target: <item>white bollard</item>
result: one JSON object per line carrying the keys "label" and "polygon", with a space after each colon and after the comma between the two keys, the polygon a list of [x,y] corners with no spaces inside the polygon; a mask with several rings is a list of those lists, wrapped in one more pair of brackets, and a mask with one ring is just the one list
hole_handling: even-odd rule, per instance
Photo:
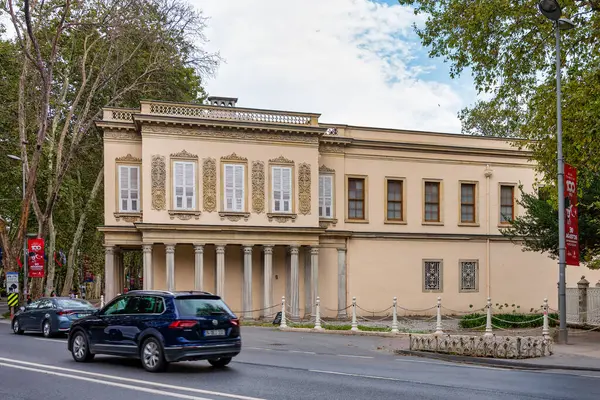
{"label": "white bollard", "polygon": [[357,317],[356,314],[356,297],[353,297],[352,300],[352,320],[351,331],[358,331]]}
{"label": "white bollard", "polygon": [[493,336],[492,327],[492,313],[491,308],[492,310],[491,298],[488,297],[487,302],[487,312],[486,325],[485,332],[484,336]]}
{"label": "white bollard", "polygon": [[438,297],[437,300],[437,316],[436,329],[435,334],[442,334],[444,333],[442,327],[441,307],[441,297]]}
{"label": "white bollard", "polygon": [[103,308],[105,305],[104,295],[101,295],[100,298],[100,308]]}
{"label": "white bollard", "polygon": [[548,339],[550,335],[549,332],[549,326],[548,305],[548,299],[546,298],[544,299],[543,314],[543,325],[542,334],[545,339]]}
{"label": "white bollard", "polygon": [[320,298],[321,297],[317,296],[316,301],[315,324],[314,329],[319,330],[323,329],[321,325],[320,316]]}
{"label": "white bollard", "polygon": [[285,296],[282,296],[282,306],[281,317],[280,328],[287,328],[287,326],[285,314]]}
{"label": "white bollard", "polygon": [[398,333],[399,331],[398,327],[397,314],[397,297],[394,297],[393,300],[393,317],[391,333]]}

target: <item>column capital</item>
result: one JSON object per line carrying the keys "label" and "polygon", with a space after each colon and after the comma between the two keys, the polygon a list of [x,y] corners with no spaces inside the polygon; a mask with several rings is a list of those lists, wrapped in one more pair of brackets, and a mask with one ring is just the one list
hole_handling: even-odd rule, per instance
{"label": "column capital", "polygon": [[273,253],[274,245],[263,245],[263,250],[265,254],[272,255]]}
{"label": "column capital", "polygon": [[319,253],[319,247],[311,246],[310,249],[310,254],[313,255],[318,255]]}
{"label": "column capital", "polygon": [[290,254],[294,255],[298,255],[299,253],[299,246],[297,245],[291,245],[290,244],[289,249]]}
{"label": "column capital", "polygon": [[112,255],[113,254],[115,249],[114,246],[106,246],[105,244],[104,248],[105,246],[105,254],[110,255]]}
{"label": "column capital", "polygon": [[243,245],[243,248],[244,254],[252,254],[253,245]]}
{"label": "column capital", "polygon": [[194,244],[194,249],[196,254],[203,254],[204,248],[204,244]]}
{"label": "column capital", "polygon": [[153,245],[151,244],[143,244],[142,248],[144,253],[151,253]]}
{"label": "column capital", "polygon": [[174,253],[175,249],[175,244],[165,244],[166,252],[169,253]]}
{"label": "column capital", "polygon": [[219,254],[224,254],[225,252],[225,245],[216,245],[216,253]]}
{"label": "column capital", "polygon": [[341,253],[343,253],[347,252],[347,249],[345,248],[337,248],[337,251]]}

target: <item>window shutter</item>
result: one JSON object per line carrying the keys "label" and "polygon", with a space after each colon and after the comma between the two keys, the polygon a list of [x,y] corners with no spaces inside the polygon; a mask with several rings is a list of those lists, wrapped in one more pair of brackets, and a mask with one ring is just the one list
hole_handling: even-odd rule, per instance
{"label": "window shutter", "polygon": [[175,208],[180,209],[184,208],[183,198],[184,196],[184,167],[183,163],[177,162],[174,165],[175,169],[174,174],[174,184],[175,188],[174,192],[175,198]]}
{"label": "window shutter", "polygon": [[244,165],[235,165],[234,188],[235,186],[234,192],[234,196],[235,200],[234,205],[234,210],[240,212],[244,211]]}
{"label": "window shutter", "polygon": [[325,216],[324,203],[324,181],[325,177],[323,176],[319,176],[319,214],[320,218]]}
{"label": "window shutter", "polygon": [[194,163],[184,163],[185,171],[185,209],[195,209],[195,194]]}
{"label": "window shutter", "polygon": [[225,181],[225,210],[230,211],[234,210],[234,165],[225,165],[225,177],[224,175]]}
{"label": "window shutter", "polygon": [[333,217],[332,208],[332,184],[333,176],[323,176],[323,205],[324,211],[323,216],[329,218]]}
{"label": "window shutter", "polygon": [[120,186],[119,191],[120,207],[120,211],[125,212],[129,211],[129,183],[128,166],[119,166],[119,176]]}
{"label": "window shutter", "polygon": [[282,193],[282,167],[273,167],[273,212],[280,212],[282,209],[281,205]]}
{"label": "window shutter", "polygon": [[282,180],[281,178],[282,186],[282,196],[283,212],[291,212],[291,194],[292,190],[291,185],[291,168],[282,168]]}
{"label": "window shutter", "polygon": [[129,167],[130,185],[130,208],[129,206],[130,211],[139,211],[139,167]]}
{"label": "window shutter", "polygon": [[118,166],[119,180],[119,212],[134,212],[139,211],[139,191],[140,187],[139,182],[139,167],[135,166]]}

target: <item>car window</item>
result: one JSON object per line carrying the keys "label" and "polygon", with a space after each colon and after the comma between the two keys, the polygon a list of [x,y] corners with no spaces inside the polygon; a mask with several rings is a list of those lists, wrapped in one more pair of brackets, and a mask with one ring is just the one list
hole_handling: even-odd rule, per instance
{"label": "car window", "polygon": [[153,296],[141,296],[137,304],[137,312],[135,313],[142,314],[153,314],[157,313],[158,314],[164,312],[164,304],[162,298]]}
{"label": "car window", "polygon": [[59,308],[66,309],[95,309],[95,308],[92,304],[87,301],[79,299],[56,299]]}
{"label": "car window", "polygon": [[208,316],[222,314],[233,314],[231,311],[221,299],[217,298],[182,297],[182,298],[175,298],[175,304],[179,313],[183,317],[189,317]]}
{"label": "car window", "polygon": [[41,301],[39,300],[35,301],[25,307],[29,310],[37,309],[40,304]]}
{"label": "car window", "polygon": [[116,300],[107,307],[103,313],[105,315],[113,315],[124,314],[125,309],[127,305],[127,304],[131,298],[129,297],[122,297]]}
{"label": "car window", "polygon": [[38,309],[49,309],[53,308],[53,304],[51,300],[47,299],[43,299],[39,301]]}

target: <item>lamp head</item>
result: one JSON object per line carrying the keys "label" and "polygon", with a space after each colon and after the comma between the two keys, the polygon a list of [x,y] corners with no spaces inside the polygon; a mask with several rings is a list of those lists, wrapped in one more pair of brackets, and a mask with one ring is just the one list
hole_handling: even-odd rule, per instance
{"label": "lamp head", "polygon": [[575,28],[575,24],[570,20],[566,18],[561,18],[557,21],[559,29],[562,31],[571,30]]}
{"label": "lamp head", "polygon": [[21,161],[21,158],[15,155],[10,154],[8,155],[7,156],[7,157],[14,160]]}
{"label": "lamp head", "polygon": [[562,15],[562,11],[560,6],[557,0],[539,0],[538,7],[541,13],[547,18],[554,21],[558,21]]}

